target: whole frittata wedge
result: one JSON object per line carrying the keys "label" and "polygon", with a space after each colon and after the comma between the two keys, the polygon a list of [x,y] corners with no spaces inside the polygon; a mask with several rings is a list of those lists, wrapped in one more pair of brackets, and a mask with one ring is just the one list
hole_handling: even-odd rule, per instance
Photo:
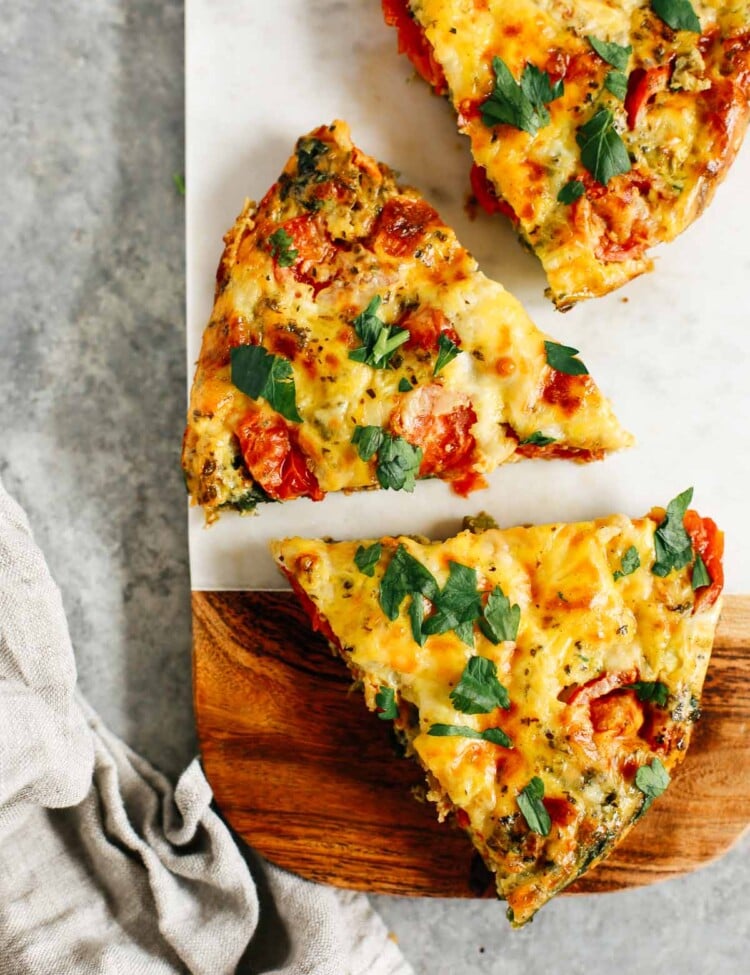
{"label": "whole frittata wedge", "polygon": [[335,542],[294,538],[272,544],[273,554],[313,621],[362,684],[367,705],[393,724],[426,772],[429,792],[441,818],[449,817],[466,830],[492,872],[513,924],[522,925],[548,900],[609,853],[666,788],[673,768],[686,755],[721,608],[723,536],[714,523],[689,509],[692,488],[642,519],[614,516],[584,523],[496,529],[485,516],[445,543],[407,537]]}
{"label": "whole frittata wedge", "polygon": [[469,137],[475,164],[470,177],[476,198],[489,212],[504,212],[543,263],[552,299],[560,309],[586,297],[605,294],[652,267],[648,252],[653,245],[673,239],[701,213],[734,159],[748,123],[750,91],[750,3],[746,0],[635,0],[625,3],[577,0],[382,0],[386,21],[399,29],[399,46],[438,93],[447,94],[457,110],[459,130]]}
{"label": "whole frittata wedge", "polygon": [[399,187],[391,171],[353,146],[345,122],[333,122],[300,139],[281,176],[257,207],[249,202],[228,234],[218,273],[214,310],[206,330],[191,394],[182,460],[189,492],[211,521],[221,509],[253,510],[260,500],[322,499],[327,492],[378,487],[412,491],[417,478],[436,476],[449,481],[460,494],[485,485],[484,476],[500,464],[523,457],[567,457],[587,462],[631,443],[573,348],[552,341],[535,327],[517,301],[500,285],[487,279],[436,212],[413,190]]}

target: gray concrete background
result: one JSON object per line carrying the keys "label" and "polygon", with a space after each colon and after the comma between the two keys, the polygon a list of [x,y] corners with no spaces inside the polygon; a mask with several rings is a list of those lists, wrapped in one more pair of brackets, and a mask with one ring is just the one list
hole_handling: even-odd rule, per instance
{"label": "gray concrete background", "polygon": [[[83,691],[115,731],[167,772],[175,776],[195,752],[190,683],[189,589],[184,489],[178,463],[185,395],[183,205],[171,177],[183,167],[183,70],[182,3],[145,0],[76,0],[62,5],[43,0],[4,0],[0,8],[0,362],[0,475],[26,509],[64,596]],[[500,904],[375,898],[419,975],[575,973],[660,973],[741,975],[750,971],[750,839],[719,862],[687,878],[643,890],[596,898],[559,898],[526,931],[510,932]]]}

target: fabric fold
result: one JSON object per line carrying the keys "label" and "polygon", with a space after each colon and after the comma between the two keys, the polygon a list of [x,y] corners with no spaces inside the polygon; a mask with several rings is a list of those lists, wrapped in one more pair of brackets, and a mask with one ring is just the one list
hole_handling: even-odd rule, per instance
{"label": "fabric fold", "polygon": [[175,785],[110,732],[75,688],[75,664],[60,596],[19,506],[8,497],[0,482],[0,975],[161,975],[165,973],[283,975],[410,975],[411,970],[364,895],[315,885],[262,862],[259,867],[271,902],[263,904],[243,852],[212,805],[211,789],[196,758]]}

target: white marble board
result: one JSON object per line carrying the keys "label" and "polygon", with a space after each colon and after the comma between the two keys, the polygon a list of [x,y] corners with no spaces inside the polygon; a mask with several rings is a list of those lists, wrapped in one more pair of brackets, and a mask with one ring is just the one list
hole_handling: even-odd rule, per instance
{"label": "white marble board", "polygon": [[485,508],[503,525],[589,518],[619,511],[638,516],[694,484],[696,508],[714,517],[727,534],[726,577],[729,592],[750,593],[750,523],[748,489],[750,482],[750,359],[747,348],[750,272],[750,146],[745,146],[710,209],[681,238],[657,251],[656,270],[617,292],[560,315],[543,296],[545,280],[537,260],[522,249],[505,219],[481,216],[471,222],[465,211],[470,163],[468,141],[457,134],[452,110],[415,77],[407,58],[397,55],[395,31],[383,25],[379,0],[231,0],[188,0],[186,13],[187,225],[187,314],[189,379],[211,309],[214,277],[225,233],[248,197],[259,199],[277,177],[299,135],[336,117],[349,121],[355,142],[396,169],[436,207],[487,272],[520,298],[539,327],[578,349],[603,391],[612,399],[621,421],[638,438],[638,446],[601,463],[581,466],[562,461],[525,461],[494,472],[489,489],[461,500],[439,481],[419,483],[414,494],[376,492],[261,507],[258,517],[224,516],[207,530],[200,509],[189,514],[192,587],[198,590],[284,588],[267,551],[268,540],[289,535],[364,537],[386,533],[419,532],[437,537],[454,531],[463,515]]}

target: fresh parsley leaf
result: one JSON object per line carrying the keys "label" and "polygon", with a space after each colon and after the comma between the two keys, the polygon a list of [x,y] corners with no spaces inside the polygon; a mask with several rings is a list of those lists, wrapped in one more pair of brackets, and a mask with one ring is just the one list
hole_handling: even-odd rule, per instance
{"label": "fresh parsley leaf", "polygon": [[624,685],[626,688],[635,690],[639,700],[643,702],[651,702],[655,703],[662,708],[666,707],[669,695],[669,688],[663,683],[658,681],[652,682],[637,681],[631,684]]}
{"label": "fresh parsley leaf", "polygon": [[403,544],[399,544],[388,565],[380,583],[379,598],[381,607],[390,620],[396,620],[403,600],[407,595],[418,593],[433,601],[439,592],[439,586],[431,572],[409,553]]}
{"label": "fresh parsley leaf", "polygon": [[623,71],[613,70],[608,73],[605,79],[604,85],[619,101],[624,101],[627,94],[628,81],[628,77]]}
{"label": "fresh parsley leaf", "polygon": [[404,490],[410,493],[414,490],[416,480],[422,460],[423,453],[421,448],[414,446],[404,439],[384,432],[382,444],[378,452],[378,457],[376,473],[380,485],[385,489]]}
{"label": "fresh parsley leaf", "polygon": [[637,770],[635,778],[635,786],[647,797],[641,810],[641,814],[647,810],[655,799],[662,795],[670,783],[670,776],[661,761],[655,757],[650,765],[646,764]]}
{"label": "fresh parsley leaf", "polygon": [[432,601],[436,611],[425,620],[422,626],[423,635],[439,634],[453,629],[462,641],[473,646],[473,621],[481,615],[482,609],[481,598],[477,588],[477,570],[452,561],[449,564],[449,576],[444,587]]}
{"label": "fresh parsley leaf", "polygon": [[329,146],[315,138],[305,138],[300,140],[297,145],[297,166],[299,176],[308,177],[317,171],[317,164],[320,158],[329,151]]}
{"label": "fresh parsley leaf", "polygon": [[562,186],[557,196],[557,201],[564,204],[571,204],[584,195],[585,191],[584,183],[576,179],[572,179]]}
{"label": "fresh parsley leaf", "polygon": [[507,689],[498,681],[496,663],[486,658],[475,655],[467,662],[459,682],[450,695],[450,699],[457,711],[467,714],[488,714],[499,707],[510,709],[510,699]]}
{"label": "fresh parsley leaf", "polygon": [[542,800],[544,796],[544,783],[538,776],[534,776],[517,797],[517,804],[530,830],[542,836],[547,836],[551,828],[551,820]]}
{"label": "fresh parsley leaf", "polygon": [[284,268],[293,265],[297,259],[298,253],[297,249],[292,247],[293,240],[286,230],[279,228],[269,237],[270,251],[272,256],[280,267]]}
{"label": "fresh parsley leaf", "polygon": [[231,348],[231,381],[238,388],[253,399],[264,398],[270,406],[291,422],[301,423],[302,419],[297,410],[294,378],[291,363],[285,358],[268,353],[262,346],[245,345]]}
{"label": "fresh parsley leaf", "polygon": [[692,573],[691,584],[693,591],[706,586],[710,585],[712,581],[704,561],[699,553],[696,553],[696,557]]}
{"label": "fresh parsley leaf", "polygon": [[550,122],[550,115],[545,105],[562,96],[564,89],[562,79],[552,84],[549,74],[532,64],[526,63],[519,84],[514,78],[506,64],[497,56],[491,61],[495,78],[493,91],[480,107],[481,118],[484,125],[491,127],[500,124],[507,124],[527,132],[533,136]]}
{"label": "fresh parsley leaf", "polygon": [[426,637],[422,630],[422,626],[424,619],[424,600],[421,594],[417,593],[413,593],[409,610],[409,614],[413,638],[417,642],[419,646],[424,646],[426,641]]}
{"label": "fresh parsley leaf", "polygon": [[375,568],[381,556],[382,550],[382,545],[379,541],[367,547],[360,545],[355,552],[354,560],[356,565],[362,573],[369,577],[373,577]]}
{"label": "fresh parsley leaf", "polygon": [[651,7],[658,17],[674,30],[685,30],[700,34],[701,30],[700,21],[689,0],[651,0]]}
{"label": "fresh parsley leaf", "polygon": [[349,353],[349,358],[376,368],[384,369],[389,368],[389,360],[397,348],[409,340],[410,332],[405,329],[393,329],[376,316],[383,299],[375,295],[364,310],[353,320],[352,324],[363,345]]}
{"label": "fresh parsley leaf", "polygon": [[629,172],[631,168],[630,158],[624,143],[614,126],[614,117],[608,109],[600,108],[589,121],[579,129],[576,139],[581,151],[581,159],[585,167],[598,182],[605,185],[616,175]]}
{"label": "fresh parsley leaf", "polygon": [[519,445],[526,445],[545,446],[550,444],[556,442],[555,438],[544,435],[541,431],[536,431],[530,435],[530,436],[519,441]]}
{"label": "fresh parsley leaf", "polygon": [[520,84],[525,95],[537,111],[544,111],[548,118],[548,113],[540,107],[561,97],[565,91],[562,79],[552,84],[549,73],[540,69],[532,63],[527,63],[523,71]]}
{"label": "fresh parsley leaf", "polygon": [[174,172],[172,176],[174,185],[179,195],[184,197],[186,194],[185,178],[183,174],[179,172]]}
{"label": "fresh parsley leaf", "polygon": [[376,475],[381,486],[386,489],[413,491],[416,479],[422,459],[422,449],[415,447],[399,436],[394,436],[376,426],[356,426],[351,441],[356,446],[361,460],[368,461],[377,453]]}
{"label": "fresh parsley leaf", "polygon": [[613,577],[614,581],[631,574],[640,567],[640,558],[637,548],[632,544],[624,553],[621,560],[621,568],[613,573]]}
{"label": "fresh parsley leaf", "polygon": [[437,375],[443,368],[461,353],[461,348],[443,333],[441,333],[438,342],[438,354],[432,375]]}
{"label": "fresh parsley leaf", "polygon": [[684,516],[693,496],[693,488],[691,487],[670,501],[667,507],[665,518],[657,528],[654,537],[656,560],[651,568],[652,573],[660,577],[665,577],[674,569],[684,568],[691,561],[693,552],[691,540],[684,527]]}
{"label": "fresh parsley leaf", "polygon": [[396,704],[394,691],[391,687],[381,686],[376,694],[375,700],[378,718],[382,720],[392,720],[398,717],[399,712]]}
{"label": "fresh parsley leaf", "polygon": [[381,427],[377,426],[361,426],[357,425],[351,439],[352,444],[357,446],[360,459],[364,461],[368,461],[375,455],[382,445],[385,433]]}
{"label": "fresh parsley leaf", "polygon": [[520,608],[517,604],[512,605],[500,586],[496,586],[490,593],[483,609],[483,616],[479,623],[482,633],[494,644],[508,640],[516,640],[520,621]]}
{"label": "fresh parsley leaf", "polygon": [[480,732],[467,726],[454,725],[437,723],[432,725],[426,733],[431,736],[442,737],[461,737],[487,741],[508,748],[513,748],[512,740],[501,728],[490,728]]}
{"label": "fresh parsley leaf", "polygon": [[398,385],[398,391],[402,393],[411,392],[413,387],[409,380],[405,378],[401,378]]}
{"label": "fresh parsley leaf", "polygon": [[599,56],[610,65],[622,72],[626,72],[632,51],[632,46],[622,46],[614,42],[609,42],[601,40],[591,35],[587,35],[587,40]]}
{"label": "fresh parsley leaf", "polygon": [[573,357],[577,355],[579,350],[554,342],[544,341],[547,364],[552,368],[567,375],[581,375],[588,374],[588,370],[582,361]]}

